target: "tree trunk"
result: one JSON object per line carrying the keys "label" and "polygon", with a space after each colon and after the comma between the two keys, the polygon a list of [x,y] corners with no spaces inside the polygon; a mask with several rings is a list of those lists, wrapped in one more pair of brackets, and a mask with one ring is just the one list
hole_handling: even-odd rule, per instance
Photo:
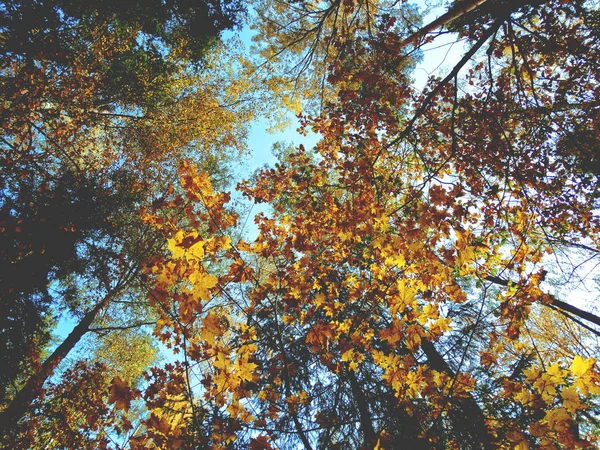
{"label": "tree trunk", "polygon": [[418,30],[402,41],[400,48],[405,47],[416,42],[427,34],[447,24],[453,20],[462,16],[488,0],[464,0],[441,16]]}
{"label": "tree trunk", "polygon": [[89,330],[92,323],[102,308],[106,307],[115,295],[117,291],[113,291],[105,296],[93,309],[86,313],[81,320],[67,337],[44,362],[38,372],[31,375],[24,385],[11,402],[7,409],[0,413],[0,435],[6,435],[8,431],[16,427],[19,421],[27,412],[33,402],[40,393],[43,385],[52,374],[59,364]]}
{"label": "tree trunk", "polygon": [[371,416],[362,386],[360,386],[353,371],[349,370],[348,372],[348,376],[353,394],[359,414],[359,418],[363,435],[364,443],[363,448],[370,449],[375,446],[377,435],[373,427]]}
{"label": "tree trunk", "polygon": [[[596,315],[586,311],[564,302],[557,299],[552,296],[552,302],[545,305],[552,306],[559,310],[561,310],[600,326],[600,318]],[[496,276],[491,276],[491,275],[484,278],[487,281],[503,286],[508,287],[509,285],[509,281]]]}
{"label": "tree trunk", "polygon": [[[459,399],[450,399],[453,405],[457,407],[461,414],[459,417],[452,417],[452,411],[449,411],[450,420],[455,428],[456,434],[467,439],[471,442],[460,442],[466,448],[492,450],[493,446],[485,424],[483,412],[473,397],[469,395],[468,397]],[[439,372],[444,372],[453,378],[457,376],[440,354],[432,343],[423,338],[421,345],[431,367]]]}

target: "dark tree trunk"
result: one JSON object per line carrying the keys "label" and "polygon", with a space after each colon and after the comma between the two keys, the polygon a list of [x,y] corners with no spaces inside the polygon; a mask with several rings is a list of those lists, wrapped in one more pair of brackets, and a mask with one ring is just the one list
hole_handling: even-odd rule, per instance
{"label": "dark tree trunk", "polygon": [[[469,395],[468,397],[457,399],[450,399],[454,407],[448,412],[455,434],[461,437],[469,442],[462,442],[464,448],[492,450],[493,448],[492,441],[485,425],[484,416],[483,412],[473,397]],[[432,343],[423,338],[421,346],[429,362],[429,364],[434,370],[447,373],[453,379],[456,375]]]}

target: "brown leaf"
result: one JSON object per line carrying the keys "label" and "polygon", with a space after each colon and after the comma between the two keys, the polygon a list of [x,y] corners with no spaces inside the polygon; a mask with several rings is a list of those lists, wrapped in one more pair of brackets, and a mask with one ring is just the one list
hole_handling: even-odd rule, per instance
{"label": "brown leaf", "polygon": [[115,377],[113,380],[110,388],[109,403],[115,403],[116,408],[120,410],[124,410],[128,411],[130,407],[131,400],[137,397],[138,393],[131,390],[127,383],[123,381],[120,377]]}

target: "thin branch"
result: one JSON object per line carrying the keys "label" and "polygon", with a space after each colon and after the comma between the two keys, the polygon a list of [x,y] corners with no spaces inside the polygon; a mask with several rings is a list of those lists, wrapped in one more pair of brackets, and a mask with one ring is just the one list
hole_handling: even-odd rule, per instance
{"label": "thin branch", "polygon": [[143,322],[130,325],[126,326],[109,326],[105,327],[89,328],[90,333],[91,332],[102,333],[110,331],[116,331],[125,330],[129,329],[136,328],[143,326],[155,325],[154,321],[150,322]]}
{"label": "thin branch", "polygon": [[485,43],[488,39],[496,33],[504,20],[498,19],[469,50],[446,77],[439,83],[435,87],[421,103],[419,107],[399,136],[392,141],[387,145],[390,147],[397,144],[408,136],[418,118],[420,118],[432,102],[434,98],[441,90],[445,86],[452,80],[455,78],[460,71],[471,59],[474,55]]}

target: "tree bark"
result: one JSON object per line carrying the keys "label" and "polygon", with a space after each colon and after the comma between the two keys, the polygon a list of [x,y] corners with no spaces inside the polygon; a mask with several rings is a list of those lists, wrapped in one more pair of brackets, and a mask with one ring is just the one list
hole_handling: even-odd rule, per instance
{"label": "tree bark", "polygon": [[465,0],[449,10],[444,14],[415,32],[401,42],[400,47],[402,48],[407,46],[416,42],[427,34],[447,24],[453,20],[462,16],[487,1],[488,0]]}

